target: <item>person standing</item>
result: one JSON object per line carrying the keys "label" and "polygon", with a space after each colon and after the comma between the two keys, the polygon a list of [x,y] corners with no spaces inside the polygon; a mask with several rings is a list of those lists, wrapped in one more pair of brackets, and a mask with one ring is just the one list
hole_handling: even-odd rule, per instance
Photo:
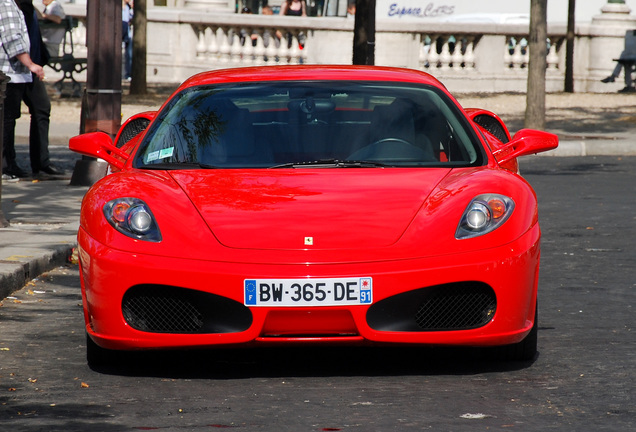
{"label": "person standing", "polygon": [[[46,46],[49,53],[50,57],[59,57],[59,46],[63,39],[66,31],[64,28],[47,28],[45,29],[41,29],[42,39]],[[56,0],[42,0],[43,5],[45,6],[42,12],[42,18],[43,20],[57,24],[61,24],[62,21],[66,16],[64,9]]]}
{"label": "person standing", "polygon": [[124,57],[123,65],[124,69],[123,74],[123,78],[129,82],[131,79],[133,46],[132,33],[133,5],[133,0],[122,0],[122,39],[124,50]]}
{"label": "person standing", "polygon": [[[306,0],[284,0],[281,6],[280,11],[280,15],[305,17],[307,16],[306,5]],[[304,48],[305,40],[306,38],[304,32],[299,32],[297,36],[298,41],[300,50]],[[293,39],[292,33],[288,32],[287,34],[288,44],[288,48],[291,48]]]}
{"label": "person standing", "polygon": [[306,7],[306,2],[303,0],[285,0],[282,4],[280,10],[280,15],[293,16],[307,16]]}
{"label": "person standing", "polygon": [[[32,171],[34,178],[49,176],[59,176],[64,174],[51,164],[49,158],[49,133],[51,104],[45,84],[38,76],[34,75],[31,82],[26,84],[23,99],[29,110],[31,116],[29,138],[29,152]],[[42,40],[36,12],[31,0],[17,0],[17,4],[23,13],[31,42],[30,55],[33,62],[42,66],[47,64],[49,57],[48,51]]]}
{"label": "person standing", "polygon": [[3,174],[13,177],[28,177],[27,173],[17,165],[15,146],[15,132],[16,120],[20,117],[22,100],[27,84],[33,82],[33,76],[37,76],[40,80],[44,78],[44,71],[42,66],[33,62],[30,56],[30,44],[27,27],[22,13],[13,0],[0,0],[0,69],[11,79],[6,87],[6,95],[4,105],[3,128],[4,158],[7,164],[3,168]]}

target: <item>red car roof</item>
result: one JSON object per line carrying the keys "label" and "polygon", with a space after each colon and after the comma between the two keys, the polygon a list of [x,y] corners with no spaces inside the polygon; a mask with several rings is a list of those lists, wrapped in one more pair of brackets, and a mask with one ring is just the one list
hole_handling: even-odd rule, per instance
{"label": "red car roof", "polygon": [[249,82],[295,80],[349,80],[382,81],[415,82],[428,84],[443,88],[445,87],[440,82],[430,74],[412,69],[370,66],[332,65],[298,65],[294,66],[271,66],[225,69],[200,73],[190,78],[182,84],[180,88],[214,83],[231,82]]}

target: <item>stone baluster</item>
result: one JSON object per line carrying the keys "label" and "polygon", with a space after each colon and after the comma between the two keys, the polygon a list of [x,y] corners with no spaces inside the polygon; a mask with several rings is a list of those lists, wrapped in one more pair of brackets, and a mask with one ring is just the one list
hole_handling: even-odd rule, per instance
{"label": "stone baluster", "polygon": [[420,34],[419,56],[418,63],[420,70],[425,70],[429,67],[428,58],[428,52],[431,46],[426,44],[427,40],[427,34]]}
{"label": "stone baluster", "polygon": [[[241,44],[240,31],[242,29],[235,27],[228,32],[229,41],[230,47],[230,59],[232,63],[236,64],[240,64],[242,61],[242,57],[243,47]],[[247,41],[244,42],[247,43]]]}
{"label": "stone baluster", "polygon": [[504,56],[504,65],[505,69],[508,69],[512,67],[512,55],[510,51],[511,49],[513,37],[508,37],[507,36],[506,41]]}
{"label": "stone baluster", "polygon": [[225,27],[220,27],[216,34],[219,35],[220,40],[219,47],[219,61],[222,63],[228,63],[230,60],[230,50],[231,50],[229,38],[231,37],[231,33],[229,28]]}
{"label": "stone baluster", "polygon": [[514,49],[511,60],[513,70],[514,69],[520,69],[523,67],[524,63],[524,56],[522,53],[521,45],[519,41],[518,40],[515,44]]}
{"label": "stone baluster", "polygon": [[265,31],[269,31],[269,35],[268,44],[265,50],[265,58],[266,64],[273,64],[277,63],[279,56],[278,52],[280,47],[284,42],[284,38],[280,40],[276,38],[277,28],[271,28]]}
{"label": "stone baluster", "polygon": [[[253,29],[247,28],[245,31],[245,39],[242,48],[242,53],[239,55],[243,63],[250,63],[250,64],[254,62],[254,48],[252,39]],[[240,39],[238,44],[240,49],[241,48]]]}
{"label": "stone baluster", "polygon": [[254,62],[256,65],[260,65],[264,64],[265,60],[264,61],[266,51],[265,49],[263,36],[265,31],[264,29],[260,29],[256,32],[258,36],[256,40],[256,46],[253,48]]}
{"label": "stone baluster", "polygon": [[204,26],[196,26],[195,29],[197,36],[198,41],[196,47],[196,53],[197,57],[201,57],[206,55],[207,50],[206,37],[206,33],[208,29]]}
{"label": "stone baluster", "polygon": [[435,69],[439,67],[439,55],[437,52],[437,41],[440,36],[438,35],[430,35],[431,42],[430,44],[430,48],[428,52],[428,60],[430,69]]}
{"label": "stone baluster", "polygon": [[466,36],[466,47],[464,55],[464,70],[475,70],[475,59],[474,50],[475,36]]}
{"label": "stone baluster", "polygon": [[305,64],[307,59],[307,39],[306,35],[309,33],[306,31],[304,31],[305,37],[304,41],[304,45],[301,50],[299,45],[300,50],[299,55],[299,61],[301,64]]}
{"label": "stone baluster", "polygon": [[462,70],[464,61],[464,56],[462,52],[464,40],[459,38],[456,38],[455,46],[453,52],[451,56],[451,61],[453,70]]}
{"label": "stone baluster", "polygon": [[285,64],[289,63],[290,51],[290,49],[288,43],[288,35],[287,31],[282,31],[283,37],[282,37],[280,46],[279,51],[279,62],[283,64]]}
{"label": "stone baluster", "polygon": [[206,31],[209,35],[209,43],[207,48],[208,54],[211,59],[218,60],[219,56],[219,46],[217,40],[218,28],[214,27],[209,27]]}
{"label": "stone baluster", "polygon": [[523,38],[525,39],[522,39],[523,42],[521,51],[522,59],[521,67],[525,69],[528,65],[529,61],[529,47],[527,41],[527,39]]}
{"label": "stone baluster", "polygon": [[452,59],[450,52],[449,43],[449,39],[447,36],[443,36],[443,42],[442,49],[439,58],[440,68],[443,70],[449,70]]}
{"label": "stone baluster", "polygon": [[299,33],[297,30],[293,32],[291,47],[288,54],[289,62],[291,64],[297,64],[299,63],[300,51],[299,45],[298,34]]}
{"label": "stone baluster", "polygon": [[547,63],[547,70],[557,70],[559,66],[559,57],[557,53],[557,43],[555,38],[550,38],[550,45],[547,57],[546,59]]}

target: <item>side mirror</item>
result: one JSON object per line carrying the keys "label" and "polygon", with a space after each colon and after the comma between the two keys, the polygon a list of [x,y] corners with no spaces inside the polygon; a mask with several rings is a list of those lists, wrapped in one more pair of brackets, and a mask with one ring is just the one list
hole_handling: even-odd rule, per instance
{"label": "side mirror", "polygon": [[113,141],[109,135],[103,132],[92,132],[73,137],[69,141],[69,149],[77,153],[88,156],[99,158],[119,169],[123,169],[125,161],[129,158],[128,154],[122,151],[113,145]]}
{"label": "side mirror", "polygon": [[493,152],[493,154],[499,164],[502,165],[518,157],[552,150],[558,147],[558,136],[551,133],[529,129],[522,129],[515,134],[510,142]]}

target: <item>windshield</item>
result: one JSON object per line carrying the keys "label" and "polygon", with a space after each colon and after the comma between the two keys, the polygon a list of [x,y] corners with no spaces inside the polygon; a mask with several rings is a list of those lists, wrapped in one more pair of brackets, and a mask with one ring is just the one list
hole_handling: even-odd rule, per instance
{"label": "windshield", "polygon": [[135,158],[135,166],[139,168],[171,169],[206,168],[293,168],[316,167],[404,167],[481,165],[484,158],[478,139],[459,110],[444,93],[431,86],[403,83],[318,81],[314,82],[276,82],[201,86],[189,88],[176,95],[159,114],[147,133]]}

